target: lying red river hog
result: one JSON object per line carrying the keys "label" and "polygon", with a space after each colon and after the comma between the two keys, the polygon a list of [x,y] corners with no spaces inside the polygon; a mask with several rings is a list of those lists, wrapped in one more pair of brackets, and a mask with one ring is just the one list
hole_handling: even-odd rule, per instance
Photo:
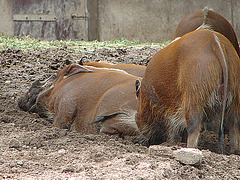
{"label": "lying red river hog", "polygon": [[205,8],[202,10],[198,10],[186,15],[179,23],[176,28],[173,37],[173,39],[180,37],[187,33],[188,33],[197,29],[207,29],[215,31],[220,33],[229,39],[229,40],[233,45],[238,55],[240,55],[239,48],[238,40],[237,38],[234,30],[230,23],[222,16],[216,12],[208,9],[209,8]]}
{"label": "lying red river hog", "polygon": [[80,60],[80,65],[88,66],[92,66],[96,67],[103,68],[118,69],[123,70],[130,74],[140,77],[143,77],[144,71],[145,73],[146,66],[131,64],[112,64],[105,62],[94,62],[84,63],[81,61]]}
{"label": "lying red river hog", "polygon": [[240,147],[240,78],[239,74],[240,70],[240,63],[238,55],[229,40],[219,33],[208,30],[198,30],[186,34],[157,53],[149,62],[141,83],[137,80],[136,85],[138,100],[138,111],[136,117],[136,121],[140,131],[145,140],[145,145],[159,144],[167,140],[175,142],[179,140],[183,132],[187,132],[187,147],[197,147],[200,131],[203,127],[207,127],[219,132],[219,142],[220,150],[222,150],[224,133],[229,133],[231,148],[231,152],[239,153]]}
{"label": "lying red river hog", "polygon": [[89,66],[88,68],[76,64],[72,64],[60,70],[57,74],[55,81],[52,86],[39,93],[36,101],[36,105],[34,112],[48,116],[54,116],[53,124],[60,128],[66,128],[85,133],[96,133],[98,131],[111,134],[132,135],[136,135],[138,129],[135,120],[135,116],[137,109],[137,102],[135,86],[135,81],[140,78],[129,74],[120,70],[98,68]]}

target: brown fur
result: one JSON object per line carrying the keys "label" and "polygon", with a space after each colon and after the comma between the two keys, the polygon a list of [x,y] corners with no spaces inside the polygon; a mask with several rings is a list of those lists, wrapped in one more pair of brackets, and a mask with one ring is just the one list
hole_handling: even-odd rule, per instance
{"label": "brown fur", "polygon": [[[211,125],[214,130],[218,131],[222,120],[217,115],[227,111],[224,121],[225,132],[229,132],[231,140],[232,152],[240,150],[240,135],[239,130],[240,126],[240,93],[239,89],[240,79],[239,75],[240,69],[240,62],[237,54],[229,40],[219,33],[208,30],[198,30],[189,33],[172,43],[160,51],[150,60],[143,78],[141,84],[138,96],[138,112],[136,118],[137,125],[145,138],[146,144],[158,144],[168,140],[174,141],[179,140],[182,132],[186,129],[188,134],[187,143],[187,147],[197,147],[199,134],[201,129],[204,125]],[[226,111],[224,111],[223,105],[226,101]]]}
{"label": "brown fur", "polygon": [[[53,86],[39,94],[36,104],[40,111],[45,109],[46,104],[50,115],[52,112],[54,116],[53,124],[60,128],[70,128],[80,132],[89,132],[93,133],[97,132],[99,128],[101,132],[113,134],[118,133],[122,134],[133,135],[137,133],[137,126],[135,120],[135,116],[137,105],[137,100],[135,94],[135,82],[138,77],[114,70],[108,70],[92,67],[87,68],[76,64],[72,64],[64,68],[57,73],[57,78]],[[103,117],[107,117],[107,119],[101,121],[101,126],[99,127],[99,123],[93,123]]]}
{"label": "brown fur", "polygon": [[[137,77],[142,77],[145,71],[146,67],[146,66],[130,64],[112,64],[105,62],[92,62],[90,63],[85,63],[82,65],[87,66],[92,66],[100,68],[104,68],[117,69],[123,70],[132,75],[139,76]],[[82,63],[81,61],[80,66]]]}
{"label": "brown fur", "polygon": [[215,31],[220,33],[229,39],[229,40],[233,45],[238,55],[240,55],[239,48],[238,40],[234,31],[234,30],[229,22],[222,16],[216,12],[209,10],[206,8],[202,10],[195,11],[187,15],[180,21],[175,30],[173,37],[173,39],[183,36],[183,35],[193,31],[197,29],[207,29]]}

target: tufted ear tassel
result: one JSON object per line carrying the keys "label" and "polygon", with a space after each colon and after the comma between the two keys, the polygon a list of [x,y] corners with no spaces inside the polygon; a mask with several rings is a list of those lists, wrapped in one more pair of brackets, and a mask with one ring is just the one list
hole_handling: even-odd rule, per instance
{"label": "tufted ear tassel", "polygon": [[141,82],[138,78],[135,83],[136,89],[136,96],[138,97],[141,85]]}
{"label": "tufted ear tassel", "polygon": [[80,65],[76,64],[72,64],[68,66],[57,72],[57,78],[56,83],[57,83],[63,79],[63,78],[67,78],[78,73],[82,73],[93,72],[93,71],[86,68]]}
{"label": "tufted ear tassel", "polygon": [[93,72],[93,71],[86,68],[80,65],[76,64],[74,64],[70,65],[67,69],[66,74],[63,76],[66,76],[66,78],[79,73],[84,73]]}

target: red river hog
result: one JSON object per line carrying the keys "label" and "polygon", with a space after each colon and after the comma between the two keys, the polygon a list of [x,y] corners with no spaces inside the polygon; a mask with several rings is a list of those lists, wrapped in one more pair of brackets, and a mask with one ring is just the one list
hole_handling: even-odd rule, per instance
{"label": "red river hog", "polygon": [[53,124],[60,128],[66,128],[75,130],[79,132],[88,133],[102,132],[111,134],[130,135],[136,135],[138,129],[135,120],[135,116],[137,109],[137,102],[135,86],[135,81],[140,78],[129,74],[122,70],[110,69],[112,70],[93,67],[89,67],[87,68],[76,64],[72,64],[60,70],[57,74],[55,81],[51,87],[38,94],[35,110],[37,113],[48,114],[52,115],[54,119]]}
{"label": "red river hog", "polygon": [[176,28],[173,37],[173,39],[180,37],[187,33],[188,33],[197,29],[207,29],[215,31],[220,33],[226,37],[233,45],[238,55],[240,55],[239,48],[238,40],[237,38],[234,30],[230,23],[222,16],[216,12],[208,9],[209,8],[205,8],[202,10],[198,10],[186,15],[179,23]]}
{"label": "red river hog", "polygon": [[146,145],[158,144],[168,140],[173,141],[178,141],[184,130],[187,132],[187,147],[197,147],[200,130],[206,126],[210,126],[218,132],[219,130],[219,147],[222,152],[224,133],[229,133],[231,148],[231,152],[239,152],[240,148],[240,87],[240,64],[239,57],[231,43],[226,37],[219,33],[208,30],[197,30],[184,35],[179,39],[173,42],[153,56],[149,62],[142,81],[137,80],[136,85],[138,100],[138,111],[136,117],[136,122],[141,133],[145,140]]}

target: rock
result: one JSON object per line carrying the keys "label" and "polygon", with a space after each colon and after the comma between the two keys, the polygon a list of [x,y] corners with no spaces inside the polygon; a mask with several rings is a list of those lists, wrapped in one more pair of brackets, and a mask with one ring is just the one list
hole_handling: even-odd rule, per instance
{"label": "rock", "polygon": [[[29,68],[33,67],[33,65],[29,63],[25,63],[21,66],[24,68]],[[31,58],[29,58],[30,60],[31,62]]]}
{"label": "rock", "polygon": [[23,166],[24,162],[22,161],[17,161],[16,164],[20,166]]}
{"label": "rock", "polygon": [[60,154],[65,154],[66,152],[66,150],[62,149],[61,149],[57,152]]}
{"label": "rock", "polygon": [[75,171],[73,167],[68,167],[66,168],[65,168],[61,171],[65,173],[74,172]]}
{"label": "rock", "polygon": [[149,153],[149,155],[165,157],[172,157],[172,151],[171,147],[164,146],[158,145],[153,145],[149,147],[148,155]]}
{"label": "rock", "polygon": [[67,132],[64,128],[63,130],[60,130],[59,135],[61,137],[65,136],[66,134],[67,136]]}
{"label": "rock", "polygon": [[19,148],[21,143],[16,139],[11,139],[9,142],[9,148]]}
{"label": "rock", "polygon": [[5,123],[10,123],[11,122],[11,118],[9,116],[5,115],[4,114],[1,118],[0,116],[0,121],[1,121]]}
{"label": "rock", "polygon": [[199,164],[201,163],[203,154],[202,153],[199,149],[191,148],[183,148],[173,151],[173,157],[177,160],[183,164],[190,165],[194,165]]}

